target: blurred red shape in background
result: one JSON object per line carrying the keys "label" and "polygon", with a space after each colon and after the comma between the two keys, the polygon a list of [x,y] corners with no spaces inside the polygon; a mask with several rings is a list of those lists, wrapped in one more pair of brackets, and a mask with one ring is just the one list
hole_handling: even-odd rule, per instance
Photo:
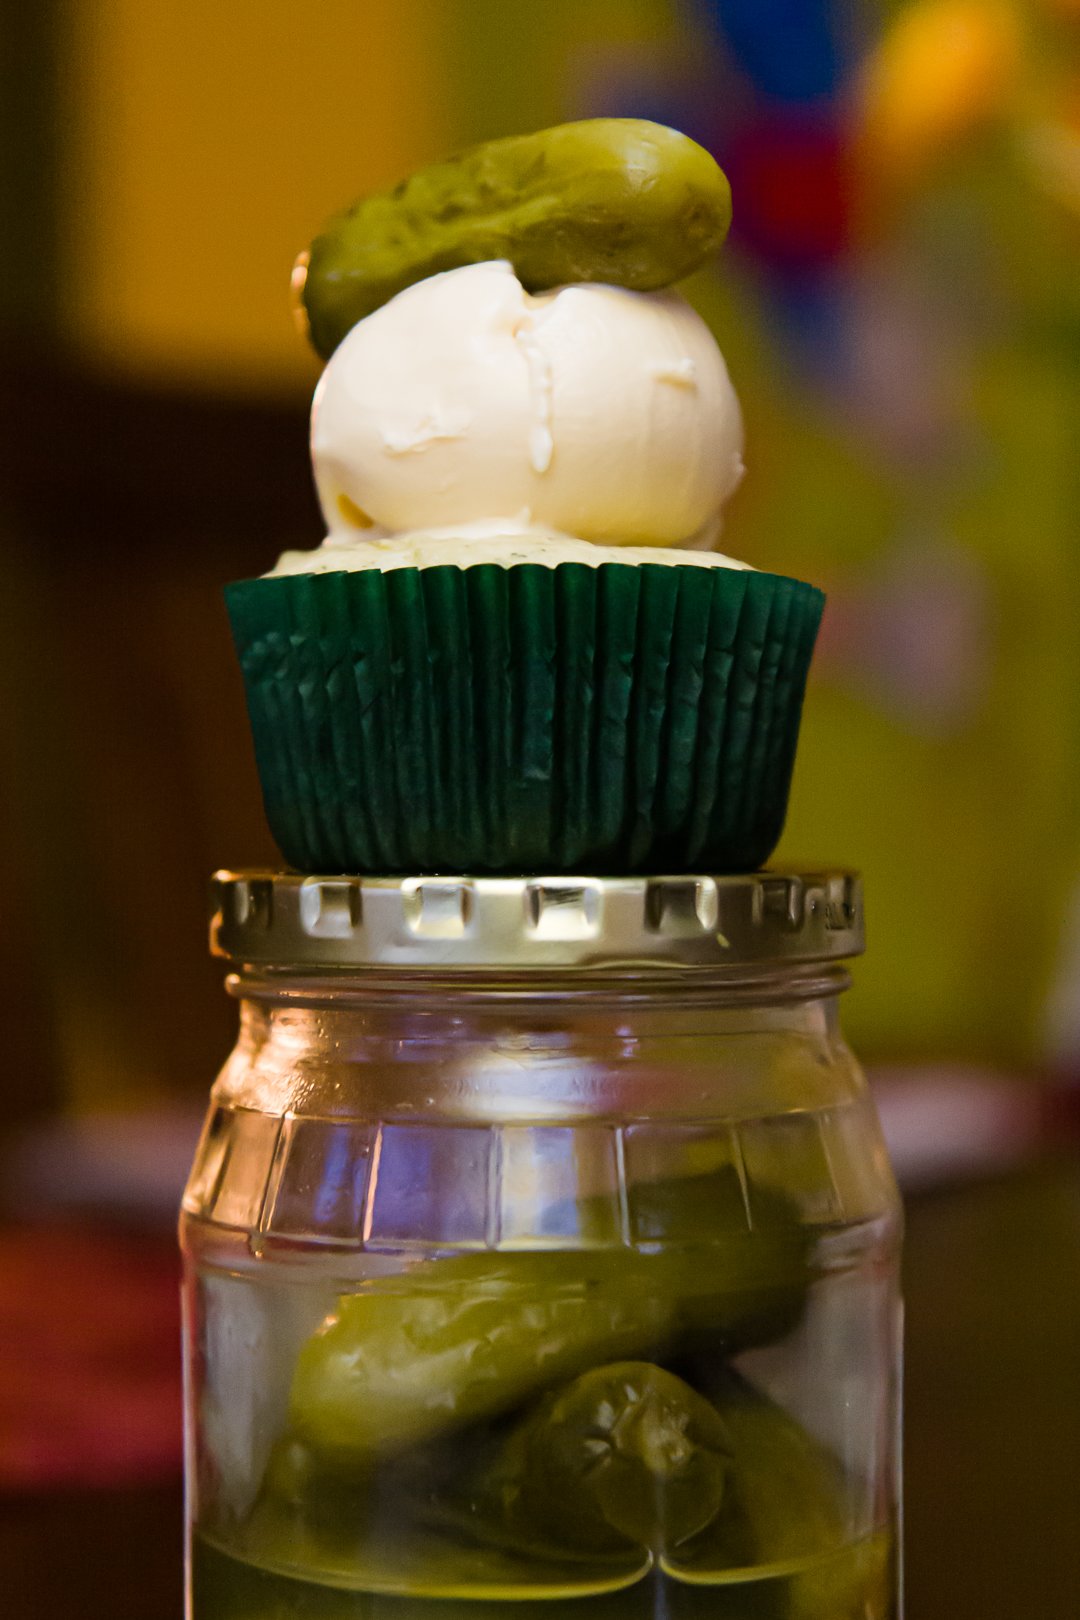
{"label": "blurred red shape in background", "polygon": [[63,1224],[0,1232],[0,1490],[30,1490],[71,1485],[110,1486],[171,1478],[179,1471],[182,1456],[179,1293],[179,1266],[172,1237],[146,1237]]}
{"label": "blurred red shape in background", "polygon": [[854,190],[852,161],[842,129],[826,114],[778,111],[746,125],[723,143],[723,160],[730,177],[736,204],[732,228],[733,237],[769,263],[794,268],[826,265],[841,257],[851,245]]}

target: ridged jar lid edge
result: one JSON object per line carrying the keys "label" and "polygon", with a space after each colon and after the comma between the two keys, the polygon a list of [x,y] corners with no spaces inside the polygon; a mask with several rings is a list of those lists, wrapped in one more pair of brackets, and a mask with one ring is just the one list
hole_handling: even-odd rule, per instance
{"label": "ridged jar lid edge", "polygon": [[254,871],[218,871],[211,888],[211,951],[229,962],[257,969],[517,970],[521,969],[734,968],[750,965],[842,961],[864,950],[862,888],[858,874],[843,869],[777,870],[747,874],[634,877],[371,877]]}

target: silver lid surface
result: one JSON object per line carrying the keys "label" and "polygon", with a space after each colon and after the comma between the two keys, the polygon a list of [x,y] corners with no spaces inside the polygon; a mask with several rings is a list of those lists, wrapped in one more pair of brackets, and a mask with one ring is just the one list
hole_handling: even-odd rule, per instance
{"label": "silver lid surface", "polygon": [[574,969],[592,970],[719,969],[844,960],[864,950],[862,894],[858,875],[844,870],[778,870],[726,876],[628,877],[407,877],[311,876],[263,871],[217,873],[212,884],[211,948],[215,955],[256,970],[416,970],[440,973],[471,970]]}

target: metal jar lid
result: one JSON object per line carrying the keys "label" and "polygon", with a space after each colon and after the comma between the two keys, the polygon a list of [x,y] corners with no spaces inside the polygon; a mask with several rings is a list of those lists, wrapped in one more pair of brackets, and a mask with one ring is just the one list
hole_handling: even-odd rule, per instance
{"label": "metal jar lid", "polygon": [[729,876],[627,877],[406,877],[312,876],[258,871],[216,874],[212,889],[211,950],[234,964],[265,970],[422,970],[439,973],[467,970],[578,969],[646,972],[657,969],[727,969],[843,960],[864,949],[861,882],[854,872],[828,871],[771,871]]}

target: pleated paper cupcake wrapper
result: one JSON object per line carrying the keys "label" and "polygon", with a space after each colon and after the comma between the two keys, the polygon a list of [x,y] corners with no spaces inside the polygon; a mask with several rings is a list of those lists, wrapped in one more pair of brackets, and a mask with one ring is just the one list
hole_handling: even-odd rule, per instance
{"label": "pleated paper cupcake wrapper", "polygon": [[533,564],[428,567],[284,576],[235,583],[225,591],[243,675],[268,821],[286,862],[307,872],[611,873],[752,870],[766,862],[782,832],[806,675],[825,598],[814,587],[776,575],[712,567],[567,563],[553,569]]}

